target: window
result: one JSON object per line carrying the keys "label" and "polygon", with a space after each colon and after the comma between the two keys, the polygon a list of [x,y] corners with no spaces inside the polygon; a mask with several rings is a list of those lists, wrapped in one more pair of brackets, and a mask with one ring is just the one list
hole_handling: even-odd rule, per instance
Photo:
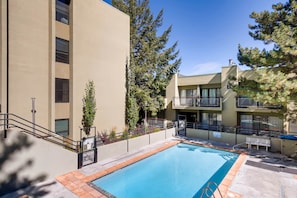
{"label": "window", "polygon": [[62,79],[56,78],[55,83],[55,102],[58,103],[65,103],[69,102],[69,79]]}
{"label": "window", "polygon": [[56,21],[57,21],[61,22],[65,24],[69,24],[69,8],[70,0],[56,0]]}
{"label": "window", "polygon": [[59,135],[65,137],[67,137],[69,134],[69,119],[59,119],[55,120],[55,132]]}
{"label": "window", "polygon": [[240,124],[241,132],[244,133],[248,133],[250,134],[255,133],[258,131],[282,131],[283,127],[283,122],[279,117],[264,115],[257,115],[245,114],[241,114],[240,117]]}
{"label": "window", "polygon": [[279,117],[269,116],[268,117],[268,122],[269,130],[279,131],[283,129],[283,122]]}
{"label": "window", "polygon": [[220,88],[202,88],[201,91],[201,106],[219,106],[220,104]]}
{"label": "window", "polygon": [[193,97],[197,96],[197,90],[195,89],[186,89],[186,97]]}
{"label": "window", "polygon": [[219,113],[214,113],[204,112],[202,113],[201,114],[201,120],[202,128],[207,129],[212,129],[217,130],[217,126],[220,126],[222,122],[222,115]]}
{"label": "window", "polygon": [[245,108],[251,106],[257,106],[257,102],[255,102],[255,101],[251,99],[246,96],[240,96],[236,98],[237,100],[237,107],[241,108]]}
{"label": "window", "polygon": [[195,89],[182,89],[179,91],[180,97],[180,104],[183,106],[195,106],[196,99],[197,95],[197,90]]}
{"label": "window", "polygon": [[60,62],[64,63],[69,64],[69,41],[59,38],[56,38],[56,62]]}

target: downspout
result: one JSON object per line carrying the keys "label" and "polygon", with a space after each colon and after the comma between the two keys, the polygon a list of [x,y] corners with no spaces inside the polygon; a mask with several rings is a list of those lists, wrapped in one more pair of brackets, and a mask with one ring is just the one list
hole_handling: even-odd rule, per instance
{"label": "downspout", "polygon": [[6,118],[4,118],[5,122],[6,122],[6,126],[4,126],[5,130],[4,131],[4,138],[7,138],[8,121],[9,105],[9,0],[7,0],[6,3],[7,3],[6,15],[6,30],[7,49],[6,57],[7,67],[6,81],[6,93],[7,91],[6,98]]}
{"label": "downspout", "polygon": [[7,101],[6,107],[7,105],[6,110],[8,115],[9,111],[9,0],[7,0],[7,10],[6,12],[7,16],[6,21],[7,19],[6,23],[7,27],[7,55],[6,53],[7,57],[7,78],[6,76],[7,84],[6,82],[7,87],[6,92],[7,90],[7,96],[6,101],[7,99],[6,103]]}

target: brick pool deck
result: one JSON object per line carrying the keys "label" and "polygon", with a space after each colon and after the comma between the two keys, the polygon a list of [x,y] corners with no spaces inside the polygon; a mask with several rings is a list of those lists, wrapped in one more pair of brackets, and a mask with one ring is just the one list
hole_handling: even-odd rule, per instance
{"label": "brick pool deck", "polygon": [[[88,183],[98,178],[108,174],[122,168],[148,157],[175,145],[181,141],[169,141],[171,142],[166,142],[161,145],[157,148],[139,155],[120,163],[114,165],[101,171],[95,172],[89,175],[83,173],[79,170],[73,171],[57,177],[56,180],[63,185],[74,194],[79,197],[84,198],[102,198],[106,197],[106,196],[90,186]],[[229,190],[231,184],[241,166],[245,160],[246,156],[244,153],[240,154],[240,155],[219,186],[219,190],[220,191],[216,190],[215,197],[220,197],[219,193],[221,193],[223,197],[228,198],[239,198],[243,196]]]}

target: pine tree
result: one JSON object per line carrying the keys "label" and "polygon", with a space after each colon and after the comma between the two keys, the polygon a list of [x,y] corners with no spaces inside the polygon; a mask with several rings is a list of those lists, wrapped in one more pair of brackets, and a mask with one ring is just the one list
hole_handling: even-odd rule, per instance
{"label": "pine tree", "polygon": [[132,78],[129,85],[130,93],[130,101],[136,101],[137,108],[133,109],[142,111],[146,110],[152,113],[152,115],[156,115],[156,113],[164,108],[164,98],[163,96],[167,86],[173,74],[177,72],[181,61],[178,57],[179,51],[176,51],[177,43],[173,44],[172,46],[167,48],[167,44],[169,39],[169,35],[172,30],[171,26],[162,33],[163,34],[158,35],[158,28],[162,27],[163,15],[163,10],[161,10],[155,18],[151,12],[149,6],[149,0],[113,0],[112,3],[115,7],[124,12],[130,16],[130,62],[129,66]]}
{"label": "pine tree", "polygon": [[[239,45],[238,59],[241,64],[250,67],[255,73],[254,79],[249,79],[242,77],[239,79],[230,79],[234,90],[240,95],[244,95],[262,103],[272,105],[279,105],[283,107],[282,111],[280,111],[280,115],[284,115],[289,120],[296,120],[296,110],[295,104],[297,93],[297,10],[297,5],[296,0],[289,0],[286,4],[279,3],[272,6],[273,10],[271,12],[267,11],[260,12],[258,13],[254,12],[249,16],[256,21],[256,25],[249,25],[250,30],[249,34],[256,40],[262,41],[266,44],[273,44],[273,48],[270,50],[254,48],[244,48]],[[238,80],[240,82],[238,85],[234,82]]]}

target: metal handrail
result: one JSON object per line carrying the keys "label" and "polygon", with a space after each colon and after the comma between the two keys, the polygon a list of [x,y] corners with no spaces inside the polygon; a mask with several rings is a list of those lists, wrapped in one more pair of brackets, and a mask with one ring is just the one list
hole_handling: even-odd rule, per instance
{"label": "metal handrail", "polygon": [[[205,187],[204,187],[201,195],[200,198],[203,198],[203,195],[206,195],[208,198],[212,196],[215,198],[214,192],[216,192],[209,186],[213,185],[215,186],[215,190],[218,190],[220,197],[223,198],[223,197],[220,191],[218,184],[212,181],[209,181]],[[209,195],[208,192],[212,193]]]}
{"label": "metal handrail", "polygon": [[[35,136],[35,137],[43,139],[47,141],[66,148],[70,150],[75,152],[79,152],[80,148],[80,141],[75,141],[69,138],[61,136],[54,132],[46,128],[34,123],[19,116],[11,113],[7,114],[0,113],[0,126],[4,126],[6,129],[15,127],[21,129],[23,133],[24,132],[31,135]],[[4,122],[3,124],[1,123]]]}

